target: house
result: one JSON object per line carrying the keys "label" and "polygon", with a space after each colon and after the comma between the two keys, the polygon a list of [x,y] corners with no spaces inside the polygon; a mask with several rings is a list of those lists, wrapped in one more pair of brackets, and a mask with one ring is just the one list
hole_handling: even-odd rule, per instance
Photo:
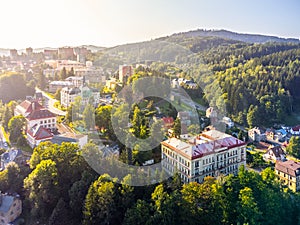
{"label": "house", "polygon": [[292,160],[289,160],[284,162],[280,161],[276,161],[275,168],[275,173],[280,181],[281,181],[283,185],[285,185],[290,189],[295,192],[300,190],[300,163]]}
{"label": "house", "polygon": [[129,77],[132,76],[134,71],[133,72],[133,67],[130,65],[120,65],[119,68],[119,79],[122,83],[126,83]]}
{"label": "house", "polygon": [[195,137],[185,136],[187,137],[182,139],[176,138],[170,138],[162,142],[161,143],[162,164],[163,168],[168,174],[172,175],[177,171],[179,172],[180,176],[184,183],[193,182],[203,183],[205,177],[210,176],[216,177],[221,174],[227,175],[230,174],[237,174],[240,166],[246,166],[246,143],[232,136],[216,130],[209,130]]}
{"label": "house", "polygon": [[96,105],[98,105],[100,101],[100,91],[96,89],[92,88],[89,88],[85,82],[83,81],[84,83],[79,88],[75,87],[72,88],[66,87],[61,90],[61,105],[65,107],[69,107],[75,100],[76,97],[80,96],[81,98],[81,104],[85,105],[89,103],[91,99],[93,100],[93,104]]}
{"label": "house", "polygon": [[266,161],[270,161],[275,162],[279,160],[282,161],[286,161],[286,155],[284,151],[281,147],[282,146],[274,146],[276,147],[272,146],[274,147],[270,147],[267,151],[263,156],[263,159]]}
{"label": "house", "polygon": [[300,125],[296,125],[298,126],[293,127],[290,129],[290,133],[293,135],[300,135]]}
{"label": "house", "polygon": [[34,126],[28,129],[26,133],[27,135],[27,141],[31,148],[33,148],[39,145],[41,142],[51,140],[53,136],[53,134],[49,131],[50,130],[43,127],[43,126],[39,124],[35,124]]}
{"label": "house", "polygon": [[174,120],[173,117],[164,117],[162,118],[163,124],[163,125],[166,130],[172,128],[174,124]]}
{"label": "house", "polygon": [[56,91],[65,87],[72,87],[74,86],[72,82],[68,81],[53,81],[49,83],[49,92],[51,93],[55,93]]}
{"label": "house", "polygon": [[4,194],[0,193],[0,225],[6,225],[18,218],[22,212],[22,202],[20,199],[19,195],[12,195]]}
{"label": "house", "polygon": [[77,143],[81,149],[82,147],[88,143],[88,137],[87,135],[71,133],[72,132],[67,132],[59,135],[55,135],[51,140],[52,143],[59,144],[59,145],[63,143],[64,142]]}
{"label": "house", "polygon": [[259,142],[263,140],[265,140],[265,135],[262,129],[258,128],[259,127],[255,127],[251,129],[248,132],[249,141],[254,142]]}
{"label": "house", "polygon": [[22,151],[20,150],[13,149],[8,151],[0,155],[0,171],[5,169],[7,165],[11,162],[14,162],[18,164],[19,165],[26,163],[26,162],[29,158],[24,156]]}
{"label": "house", "polygon": [[19,115],[23,115],[25,118],[27,122],[27,129],[29,129],[37,124],[42,126],[43,127],[52,131],[56,131],[56,115],[51,112],[47,109],[45,108],[35,100],[32,101],[26,100],[21,103],[21,104],[17,105],[14,111],[15,116]]}

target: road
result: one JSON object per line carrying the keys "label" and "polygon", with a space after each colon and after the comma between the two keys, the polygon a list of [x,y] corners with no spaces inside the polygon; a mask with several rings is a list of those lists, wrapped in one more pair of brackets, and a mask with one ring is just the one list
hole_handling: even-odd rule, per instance
{"label": "road", "polygon": [[66,112],[58,109],[54,107],[55,103],[58,102],[56,99],[54,99],[47,95],[47,93],[46,93],[37,87],[35,88],[36,92],[41,92],[44,98],[45,102],[44,101],[44,106],[50,111],[55,114],[61,116],[65,116],[66,114]]}

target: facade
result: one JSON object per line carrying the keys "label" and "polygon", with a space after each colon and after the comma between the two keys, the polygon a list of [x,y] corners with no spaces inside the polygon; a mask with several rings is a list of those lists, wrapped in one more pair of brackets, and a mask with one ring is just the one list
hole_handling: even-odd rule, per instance
{"label": "facade", "polygon": [[72,83],[69,81],[53,81],[49,83],[49,92],[51,93],[55,93],[56,91],[65,87],[72,87],[74,86],[73,83]]}
{"label": "facade", "polygon": [[184,139],[172,138],[161,142],[162,154],[162,164],[167,173],[172,174],[177,171],[178,171],[184,183],[193,182],[193,181],[201,183],[203,182],[205,177],[210,176],[214,177],[222,174],[226,175],[231,174],[237,174],[240,166],[246,166],[246,143],[234,137],[216,130],[210,130],[192,138],[188,136]]}
{"label": "facade", "polygon": [[286,161],[286,155],[284,151],[281,147],[282,146],[277,146],[269,148],[265,154],[263,155],[263,159],[266,161],[270,161],[275,162],[279,160],[282,161]]}
{"label": "facade", "polygon": [[0,192],[0,225],[6,225],[18,218],[22,212],[22,203],[18,195],[14,196],[6,194],[1,194]]}
{"label": "facade", "polygon": [[62,47],[58,49],[58,55],[59,59],[63,59],[72,60],[75,58],[74,49],[70,47]]}
{"label": "facade", "polygon": [[53,136],[53,135],[49,130],[45,128],[40,125],[37,124],[27,130],[27,141],[31,148],[33,148],[39,145],[41,142],[51,140]]}
{"label": "facade", "polygon": [[277,161],[275,165],[275,173],[278,177],[278,181],[279,179],[281,181],[283,185],[285,185],[290,189],[295,192],[300,190],[300,163],[296,162],[292,160],[289,160],[284,162],[280,161]]}
{"label": "facade", "polygon": [[75,101],[76,97],[80,96],[81,98],[81,102],[84,106],[85,105],[91,100],[89,99],[93,99],[93,104],[97,106],[100,100],[100,91],[99,91],[96,89],[90,88],[85,84],[78,88],[75,87],[73,88],[66,87],[61,90],[61,105],[65,107],[68,107]]}
{"label": "facade", "polygon": [[124,65],[120,65],[119,68],[119,79],[122,83],[126,83],[128,78],[132,75],[133,75],[133,68],[132,66]]}
{"label": "facade", "polygon": [[260,128],[256,127],[251,129],[248,131],[248,136],[250,141],[255,142],[253,141],[259,142],[266,139],[264,132],[260,129]]}
{"label": "facade", "polygon": [[79,68],[74,70],[75,76],[80,77],[85,77],[86,80],[92,83],[100,83],[105,84],[106,80],[106,78],[104,74],[104,72],[102,68],[98,69],[92,68]]}
{"label": "facade", "polygon": [[74,102],[76,97],[80,96],[80,92],[81,92],[79,88],[75,87],[72,88],[68,87],[64,87],[66,88],[62,88],[61,93],[61,105],[65,107],[69,107],[71,104],[72,103]]}
{"label": "facade", "polygon": [[74,87],[80,87],[83,83],[83,79],[84,81],[83,77],[79,77],[71,76],[67,78],[64,80],[72,83]]}
{"label": "facade", "polygon": [[36,101],[32,101],[26,100],[16,107],[14,112],[15,116],[19,115],[23,115],[25,118],[27,122],[27,129],[29,129],[36,125],[40,125],[40,126],[50,130],[51,131],[55,131],[56,129],[56,115],[51,112],[47,109],[45,108]]}

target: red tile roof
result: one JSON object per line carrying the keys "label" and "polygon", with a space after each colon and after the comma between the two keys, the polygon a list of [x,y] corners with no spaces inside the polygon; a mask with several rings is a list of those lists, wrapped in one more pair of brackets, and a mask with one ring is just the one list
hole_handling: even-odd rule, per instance
{"label": "red tile roof", "polygon": [[42,119],[56,117],[55,114],[54,114],[47,109],[38,109],[40,110],[35,110],[30,113],[26,118],[30,120]]}
{"label": "red tile roof", "polygon": [[43,106],[41,105],[36,101],[31,102],[27,100],[26,100],[22,102],[19,106],[23,108],[25,114],[26,113],[30,113],[34,110],[39,110],[43,108]]}
{"label": "red tile roof", "polygon": [[31,129],[30,128],[27,132],[27,134],[28,134],[34,138],[36,140],[41,140],[48,139],[53,137],[53,135],[50,131],[45,128],[42,127],[38,125],[33,126]]}

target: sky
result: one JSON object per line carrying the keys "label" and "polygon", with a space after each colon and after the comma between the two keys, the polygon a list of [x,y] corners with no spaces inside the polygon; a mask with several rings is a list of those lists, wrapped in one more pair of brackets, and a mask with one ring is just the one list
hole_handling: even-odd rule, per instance
{"label": "sky", "polygon": [[236,32],[262,34],[286,37],[300,38],[300,0],[187,0],[0,0],[0,13],[1,29],[0,48],[14,48],[19,49],[29,47],[37,48],[42,47],[58,47],[63,46],[94,45],[108,47],[123,44],[149,40],[175,33],[198,29],[225,29]]}

